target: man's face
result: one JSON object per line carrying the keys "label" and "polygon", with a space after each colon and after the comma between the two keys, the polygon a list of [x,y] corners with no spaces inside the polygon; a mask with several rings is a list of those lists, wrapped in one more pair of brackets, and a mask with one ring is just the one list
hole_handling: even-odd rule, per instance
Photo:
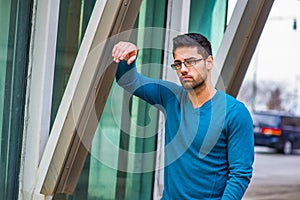
{"label": "man's face", "polygon": [[[183,46],[185,47],[180,47],[176,48],[173,55],[174,55],[174,63],[187,61],[187,66],[184,64],[181,65],[181,70],[180,68],[176,70],[178,76],[183,87],[187,89],[196,89],[196,88],[205,86],[205,82],[207,81],[208,68],[207,67],[206,61],[201,54],[198,53],[198,48],[196,47],[187,47]],[[194,62],[192,61],[198,60],[200,61],[198,61]],[[194,64],[192,65],[188,65],[192,63]]]}

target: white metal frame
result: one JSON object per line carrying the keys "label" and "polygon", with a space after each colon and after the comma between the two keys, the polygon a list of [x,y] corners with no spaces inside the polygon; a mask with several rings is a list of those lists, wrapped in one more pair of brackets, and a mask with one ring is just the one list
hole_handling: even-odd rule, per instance
{"label": "white metal frame", "polygon": [[23,137],[21,165],[20,174],[19,199],[32,199],[36,200],[40,199],[44,199],[44,196],[34,192],[37,178],[37,169],[47,141],[49,136],[51,106],[55,61],[59,6],[59,0],[44,1],[42,0],[35,0],[32,18],[32,24],[30,50],[29,49],[30,54],[28,71],[26,95],[25,114]]}

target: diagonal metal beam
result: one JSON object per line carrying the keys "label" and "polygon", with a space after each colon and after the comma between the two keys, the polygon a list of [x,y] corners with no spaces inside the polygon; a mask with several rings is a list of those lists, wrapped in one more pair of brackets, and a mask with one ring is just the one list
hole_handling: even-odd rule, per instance
{"label": "diagonal metal beam", "polygon": [[[104,1],[97,1],[78,54],[66,89],[60,106],[46,147],[39,167],[39,177],[40,181],[37,185],[37,190],[46,195],[51,195],[55,193],[65,193],[70,194],[74,192],[96,129],[113,82],[116,69],[116,64],[112,63],[111,51],[114,44],[120,40],[128,40],[130,36],[130,31],[125,32],[132,29],[136,20],[142,0],[108,0]],[[126,31],[120,36],[116,34]]]}
{"label": "diagonal metal beam", "polygon": [[236,97],[238,93],[255,49],[270,11],[273,4],[274,0],[238,0],[230,21],[226,30],[218,52],[217,53],[215,63],[220,72],[220,77],[218,72],[213,73],[212,78],[216,85],[216,87],[224,90],[232,96]]}

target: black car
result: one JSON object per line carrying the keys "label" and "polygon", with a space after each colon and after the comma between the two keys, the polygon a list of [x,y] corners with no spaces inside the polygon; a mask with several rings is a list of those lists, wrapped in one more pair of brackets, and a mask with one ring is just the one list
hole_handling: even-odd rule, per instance
{"label": "black car", "polygon": [[286,154],[291,154],[293,151],[293,149],[300,149],[300,117],[281,113],[277,112],[255,112],[252,114],[254,125],[255,146],[264,146],[274,148],[280,152]]}

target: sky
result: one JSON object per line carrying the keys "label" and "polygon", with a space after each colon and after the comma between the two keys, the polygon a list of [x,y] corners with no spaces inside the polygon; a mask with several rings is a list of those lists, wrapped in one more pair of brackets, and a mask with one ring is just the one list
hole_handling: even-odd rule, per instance
{"label": "sky", "polygon": [[[300,0],[275,0],[261,36],[246,75],[245,80],[253,80],[254,74],[256,74],[256,80],[258,84],[263,81],[273,81],[283,85],[293,91],[298,90],[298,94],[300,95]],[[229,17],[236,3],[236,0],[229,0]],[[297,30],[293,29],[294,18],[297,22]],[[299,110],[300,108],[300,99],[299,101]],[[296,112],[300,114],[300,110]]]}

